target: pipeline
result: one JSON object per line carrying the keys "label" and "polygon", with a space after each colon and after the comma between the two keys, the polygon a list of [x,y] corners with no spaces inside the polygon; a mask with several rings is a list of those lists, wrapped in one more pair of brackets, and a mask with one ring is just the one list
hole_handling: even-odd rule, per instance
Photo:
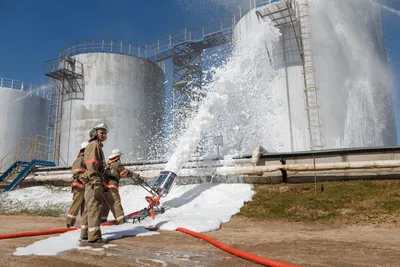
{"label": "pipeline", "polygon": [[316,163],[318,164],[295,164],[277,165],[255,166],[246,166],[226,167],[222,167],[216,168],[215,174],[225,175],[233,173],[238,174],[257,174],[261,175],[265,172],[273,172],[282,170],[291,171],[295,171],[299,172],[304,171],[312,171],[316,170],[319,171],[336,170],[359,169],[369,169],[392,168],[400,168],[400,160],[380,160],[378,161],[370,161],[348,162]]}
{"label": "pipeline", "polygon": [[219,248],[225,251],[234,255],[254,262],[265,266],[274,267],[298,267],[298,266],[280,262],[261,257],[260,257],[256,255],[239,250],[231,247],[225,244],[207,236],[187,229],[186,228],[178,227],[176,230],[192,236],[198,238],[202,239]]}
{"label": "pipeline", "polygon": [[[368,161],[346,162],[332,162],[324,163],[310,164],[290,164],[282,165],[282,164],[258,166],[229,166],[210,168],[212,167],[204,167],[196,169],[181,169],[181,177],[186,177],[208,175],[212,172],[216,175],[226,175],[230,174],[249,175],[262,175],[267,172],[274,172],[282,170],[300,172],[318,171],[341,170],[347,170],[380,169],[400,168],[400,160],[379,160],[377,161]],[[63,182],[66,184],[70,184],[70,173],[64,172],[51,173],[51,172],[38,172],[34,175],[28,176],[25,180],[25,182],[36,181],[36,182],[57,181]],[[159,171],[155,169],[153,170],[144,170],[137,172],[144,177],[155,177]],[[250,163],[254,163],[247,159]]]}

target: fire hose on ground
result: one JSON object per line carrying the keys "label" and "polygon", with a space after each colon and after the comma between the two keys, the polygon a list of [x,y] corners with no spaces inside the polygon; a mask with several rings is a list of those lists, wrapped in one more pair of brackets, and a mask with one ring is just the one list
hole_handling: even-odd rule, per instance
{"label": "fire hose on ground", "polygon": [[[231,247],[221,242],[207,236],[179,226],[176,230],[181,232],[203,240],[225,251],[234,255],[260,264],[265,266],[276,267],[297,267],[297,266],[272,260],[239,250]],[[166,196],[171,188],[175,178],[176,178],[176,174],[168,171],[162,171],[158,177],[153,188],[146,183],[140,184],[145,190],[152,194],[152,197],[146,197],[146,199],[149,203],[148,211],[146,215],[151,216],[154,220],[154,215],[153,206],[159,205],[159,200],[162,196]],[[63,233],[80,229],[76,227],[72,227],[70,228],[60,228],[54,229],[12,233],[4,234],[0,234],[0,240],[5,239],[45,235]],[[126,218],[133,218],[135,221],[135,216],[141,216],[143,210],[127,214]],[[100,224],[103,226],[108,226],[113,225],[117,222],[115,220]]]}

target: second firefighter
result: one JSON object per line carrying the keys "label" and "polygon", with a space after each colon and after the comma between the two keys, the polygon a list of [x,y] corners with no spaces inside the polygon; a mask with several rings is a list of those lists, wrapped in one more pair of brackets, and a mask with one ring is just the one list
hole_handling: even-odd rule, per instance
{"label": "second firefighter", "polygon": [[103,198],[102,211],[102,222],[106,221],[110,210],[118,224],[123,224],[125,221],[125,217],[123,208],[121,202],[121,198],[119,192],[119,182],[122,177],[134,178],[137,179],[142,180],[139,175],[131,171],[124,167],[121,163],[121,156],[124,154],[118,149],[113,149],[111,154],[108,158],[105,175],[108,191],[104,194]]}

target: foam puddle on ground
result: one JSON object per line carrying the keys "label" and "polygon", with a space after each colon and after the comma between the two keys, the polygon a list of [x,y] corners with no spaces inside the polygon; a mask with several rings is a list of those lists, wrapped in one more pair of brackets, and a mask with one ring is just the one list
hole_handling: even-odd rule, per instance
{"label": "foam puddle on ground", "polygon": [[[129,221],[122,225],[107,226],[101,227],[104,238],[117,239],[124,237],[130,237],[160,234],[157,232],[144,229],[151,225],[163,230],[175,231],[177,227],[183,227],[198,232],[205,232],[219,229],[222,223],[228,222],[233,215],[237,214],[246,201],[250,201],[254,193],[251,186],[247,184],[193,184],[189,185],[176,186],[165,199],[162,199],[162,205],[166,208],[166,212],[157,216],[155,220],[148,218],[138,223],[133,224]],[[80,231],[72,231],[44,239],[27,246],[17,248],[13,255],[39,255],[48,256],[74,249],[80,249],[103,250],[112,245],[113,241],[101,247],[95,248],[87,246],[80,246],[79,239]],[[7,203],[13,198],[17,199],[22,203],[29,203],[29,208],[33,208],[40,204],[44,204],[43,199],[48,203],[57,203],[57,205],[70,204],[73,195],[65,190],[58,190],[42,187],[36,187],[37,191],[30,188],[12,191],[1,197]],[[138,186],[129,185],[119,188],[125,215],[141,209],[147,205],[144,198],[148,193]],[[37,198],[38,191],[41,197]],[[111,214],[108,219],[113,219]],[[52,208],[48,204],[46,208]]]}

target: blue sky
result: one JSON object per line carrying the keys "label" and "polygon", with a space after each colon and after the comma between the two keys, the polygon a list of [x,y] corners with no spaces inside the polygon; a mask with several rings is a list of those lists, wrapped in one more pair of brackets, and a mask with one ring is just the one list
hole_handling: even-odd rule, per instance
{"label": "blue sky", "polygon": [[[86,1],[80,0],[59,1],[49,0],[0,0],[0,76],[39,84],[46,83],[47,78],[44,74],[44,60],[55,58],[57,54],[64,46],[77,40],[104,39],[111,39],[129,41],[135,43],[143,43],[187,27],[197,27],[223,17],[228,17],[232,12],[232,8],[241,0],[148,0],[144,1],[124,0],[109,1],[99,0]],[[382,11],[385,40],[390,64],[393,71],[395,88],[394,92],[396,120],[399,140],[400,140],[400,111],[398,107],[400,96],[400,17],[388,11]],[[400,0],[381,0],[384,4],[394,9],[400,10]]]}

